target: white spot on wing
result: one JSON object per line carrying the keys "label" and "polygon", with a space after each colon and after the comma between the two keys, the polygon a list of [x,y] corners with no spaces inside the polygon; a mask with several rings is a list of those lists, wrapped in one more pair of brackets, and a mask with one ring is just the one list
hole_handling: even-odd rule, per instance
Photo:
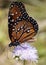
{"label": "white spot on wing", "polygon": [[21,20],[20,17],[19,20]]}
{"label": "white spot on wing", "polygon": [[30,31],[31,30],[27,30],[28,34]]}
{"label": "white spot on wing", "polygon": [[14,13],[10,14],[13,16],[14,16]]}
{"label": "white spot on wing", "polygon": [[19,18],[18,16],[17,19]]}
{"label": "white spot on wing", "polygon": [[23,29],[23,26],[21,26],[21,29]]}
{"label": "white spot on wing", "polygon": [[16,26],[16,23],[15,24]]}
{"label": "white spot on wing", "polygon": [[14,14],[19,14],[17,12]]}
{"label": "white spot on wing", "polygon": [[13,7],[13,5],[10,6]]}
{"label": "white spot on wing", "polygon": [[14,31],[16,29],[11,29]]}
{"label": "white spot on wing", "polygon": [[11,22],[14,22],[14,19],[12,19]]}
{"label": "white spot on wing", "polygon": [[10,19],[10,16],[7,18]]}
{"label": "white spot on wing", "polygon": [[20,30],[18,27],[18,32]]}

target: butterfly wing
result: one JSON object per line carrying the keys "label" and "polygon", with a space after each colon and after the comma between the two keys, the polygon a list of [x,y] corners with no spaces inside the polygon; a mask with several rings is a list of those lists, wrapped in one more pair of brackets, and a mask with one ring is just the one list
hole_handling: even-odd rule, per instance
{"label": "butterfly wing", "polygon": [[9,22],[8,26],[9,32],[9,36],[11,40],[11,42],[16,42],[17,41],[21,43],[22,43],[29,40],[36,35],[36,34],[38,30],[38,25],[36,21],[31,17],[30,18],[26,12],[24,5],[20,2],[18,3],[19,2],[15,2],[11,4],[11,6],[8,17],[8,24]]}
{"label": "butterfly wing", "polygon": [[[21,40],[21,43],[29,40],[33,38],[36,34],[38,30],[38,25],[36,23],[33,27],[33,23],[32,25],[29,21],[26,25],[27,26],[24,31],[24,32],[21,36],[19,40],[20,42]],[[34,27],[35,25],[35,29]]]}
{"label": "butterfly wing", "polygon": [[[9,32],[9,36],[11,40],[14,41],[14,38],[13,38],[15,36],[16,39],[17,36],[16,36],[16,33],[14,32],[16,24],[18,23],[16,20],[16,19],[18,20],[19,19],[19,20],[22,20],[20,19],[23,13],[23,12],[26,12],[25,8],[24,6],[23,3],[20,2],[12,2],[10,6],[10,9],[8,14],[8,29],[9,31],[8,32]],[[13,37],[12,36],[13,35]],[[14,35],[13,34],[14,34]],[[12,39],[11,39],[12,38]]]}
{"label": "butterfly wing", "polygon": [[[16,26],[17,30],[16,28],[17,32],[17,40],[22,43],[29,40],[36,35],[36,34],[38,30],[38,23],[37,25],[36,21],[34,21],[34,18],[33,20],[35,23],[36,24],[33,23],[32,25],[31,21],[24,21],[26,20],[19,21],[18,25],[16,25]],[[33,26],[33,24],[34,24],[34,25]],[[35,27],[34,28],[34,26],[35,26]]]}
{"label": "butterfly wing", "polygon": [[[19,21],[14,28],[15,29],[11,29],[12,31],[11,36],[12,34],[12,39],[10,40],[16,40],[22,43],[23,42],[29,40],[34,36],[35,36],[37,32],[34,30],[37,29],[37,28],[34,29],[33,23],[32,25],[31,22],[23,20],[21,21]],[[13,24],[13,26],[14,26],[14,25]],[[36,25],[35,24],[35,26],[36,26]]]}

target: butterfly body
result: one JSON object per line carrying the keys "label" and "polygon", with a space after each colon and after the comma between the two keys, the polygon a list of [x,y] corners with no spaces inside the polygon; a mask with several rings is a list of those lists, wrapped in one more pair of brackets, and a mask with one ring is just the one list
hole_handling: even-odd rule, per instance
{"label": "butterfly body", "polygon": [[9,35],[11,42],[9,45],[9,47],[14,46],[20,45],[22,43],[29,40],[36,35],[36,34],[38,30],[38,25],[36,21],[31,17],[30,18],[26,11],[23,3],[19,2],[13,2],[10,6],[10,8],[8,16],[8,29]]}
{"label": "butterfly body", "polygon": [[9,44],[9,47],[20,45],[21,44],[17,41],[14,42]]}

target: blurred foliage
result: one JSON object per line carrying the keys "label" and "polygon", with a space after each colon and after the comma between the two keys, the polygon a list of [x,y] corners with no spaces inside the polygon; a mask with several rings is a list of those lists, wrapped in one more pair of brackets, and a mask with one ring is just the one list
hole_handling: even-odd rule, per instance
{"label": "blurred foliage", "polygon": [[[38,0],[27,0],[29,1],[25,0],[13,0],[14,1],[19,1],[24,2],[28,13],[29,13],[30,16],[34,16],[32,17],[39,19],[37,20],[42,19],[40,20],[45,19],[46,19],[46,14],[45,16],[46,12],[46,0],[40,0],[42,1]],[[9,0],[5,1],[7,0],[2,0],[0,3],[2,6],[3,7],[0,7],[1,8],[5,8],[9,7],[9,6],[12,1],[12,0]],[[2,14],[3,14],[5,13],[0,12],[0,18]],[[44,2],[43,3],[43,1],[44,1]],[[2,11],[2,10],[1,9],[1,11]],[[4,15],[4,16],[5,16],[6,15]]]}
{"label": "blurred foliage", "polygon": [[5,8],[8,7],[8,6],[10,2],[9,0],[0,0],[0,6],[1,8]]}
{"label": "blurred foliage", "polygon": [[[39,24],[39,30],[38,33],[36,37],[37,38],[37,41],[36,42],[34,42],[35,44],[32,45],[36,46],[36,48],[38,49],[38,53],[39,53],[39,62],[38,65],[46,65],[46,0],[29,0],[27,1],[27,0],[13,0],[13,1],[21,1],[21,2],[24,2],[25,5],[25,7],[28,13],[31,16],[38,21],[38,24]],[[4,48],[5,48],[5,46],[7,46],[7,44],[9,44],[10,40],[9,40],[9,36],[8,36],[8,10],[9,10],[9,4],[12,2],[12,0],[8,0],[6,1],[6,0],[0,0],[0,2],[1,4],[0,4],[0,55],[3,55],[3,53],[6,53],[4,52],[5,49]],[[6,64],[7,65],[9,64],[9,65],[12,65],[12,63],[9,62],[10,60],[6,60],[6,62],[4,63],[4,65]],[[4,56],[2,56],[2,61],[4,57],[6,55],[4,54]],[[3,65],[3,64],[0,63],[0,65]],[[6,51],[6,52],[8,52]]]}
{"label": "blurred foliage", "polygon": [[[8,6],[10,2],[11,3],[13,1],[17,1],[24,2],[26,4],[34,5],[39,6],[43,4],[44,4],[45,4],[46,0],[27,0],[29,1],[25,0],[0,0],[0,4],[1,4],[3,8],[4,6],[4,8]],[[45,5],[43,5],[43,6],[44,6]]]}

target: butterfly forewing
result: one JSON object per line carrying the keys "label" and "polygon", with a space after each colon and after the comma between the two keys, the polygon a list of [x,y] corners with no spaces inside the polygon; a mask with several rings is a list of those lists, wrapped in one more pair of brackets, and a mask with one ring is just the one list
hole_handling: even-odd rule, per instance
{"label": "butterfly forewing", "polygon": [[[18,2],[14,2],[12,3],[11,3],[9,12],[8,17],[8,24],[9,32],[9,36],[11,40],[11,41],[15,41],[13,40],[17,38],[16,32],[14,31],[18,31],[16,29],[16,23],[17,25],[16,19],[17,19],[22,15],[20,9],[18,5]],[[21,4],[21,3],[20,2],[20,4]]]}
{"label": "butterfly forewing", "polygon": [[15,21],[20,15],[21,17],[21,14],[20,9],[16,6],[14,6],[14,7],[10,9],[9,13],[12,17]]}

